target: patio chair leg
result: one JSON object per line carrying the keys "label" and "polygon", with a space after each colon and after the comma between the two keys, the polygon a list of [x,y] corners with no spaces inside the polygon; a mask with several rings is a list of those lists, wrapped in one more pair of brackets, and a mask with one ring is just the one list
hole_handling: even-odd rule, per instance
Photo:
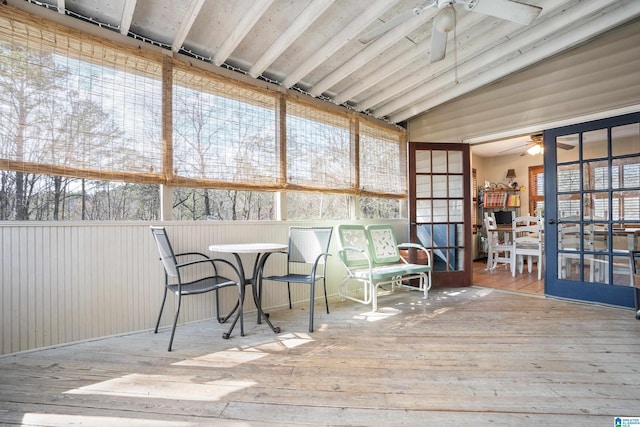
{"label": "patio chair leg", "polygon": [[168,349],[169,352],[172,351],[172,344],[174,337],[180,310],[181,304],[181,296],[182,295],[178,294],[178,298],[175,317],[170,338]]}
{"label": "patio chair leg", "polygon": [[291,283],[287,282],[288,291],[289,307],[291,310],[292,308],[291,295],[290,288],[290,284]]}
{"label": "patio chair leg", "polygon": [[309,332],[313,332],[313,323],[314,311],[315,289],[315,283],[313,280],[310,285],[311,286],[310,297],[310,304],[309,325]]}
{"label": "patio chair leg", "polygon": [[164,293],[160,309],[157,320],[155,328],[154,333],[157,333],[158,331],[159,325],[161,318],[167,295],[167,291],[166,286],[164,292]]}
{"label": "patio chair leg", "polygon": [[325,299],[326,311],[327,314],[329,314],[329,309],[327,293],[326,286],[326,279],[323,279],[323,283]]}

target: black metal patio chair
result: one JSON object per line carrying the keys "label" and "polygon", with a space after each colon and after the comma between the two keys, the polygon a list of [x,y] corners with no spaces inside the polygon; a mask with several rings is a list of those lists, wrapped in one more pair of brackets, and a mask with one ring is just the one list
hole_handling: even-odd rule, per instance
{"label": "black metal patio chair", "polygon": [[290,227],[287,256],[287,272],[283,275],[272,275],[261,279],[264,280],[287,283],[288,290],[289,308],[292,309],[291,294],[291,283],[307,284],[310,288],[309,332],[313,332],[315,289],[316,282],[322,280],[327,315],[329,311],[326,284],[326,260],[329,253],[329,246],[333,229],[332,227]]}
{"label": "black metal patio chair", "polygon": [[[216,313],[218,321],[222,321],[219,314],[219,297],[218,292],[221,288],[235,286],[238,290],[238,301],[243,302],[243,288],[239,272],[235,266],[227,260],[216,258],[210,258],[200,252],[188,252],[175,254],[164,227],[151,226],[151,231],[157,246],[164,269],[165,276],[163,297],[154,332],[157,334],[168,292],[173,293],[176,297],[176,309],[168,349],[171,351],[183,296],[197,295],[214,291],[216,292]],[[223,338],[228,339],[238,319],[242,319],[242,303],[238,304],[238,312],[228,332],[223,333]],[[220,270],[223,266],[228,268],[239,278],[235,280],[221,275]],[[178,263],[178,259],[185,260]]]}

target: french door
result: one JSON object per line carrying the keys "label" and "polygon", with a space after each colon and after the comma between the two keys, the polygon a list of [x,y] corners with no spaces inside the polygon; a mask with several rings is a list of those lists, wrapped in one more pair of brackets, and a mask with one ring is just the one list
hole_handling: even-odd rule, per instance
{"label": "french door", "polygon": [[419,242],[424,246],[432,249],[433,270],[432,274],[433,286],[469,286],[472,282],[472,239],[471,212],[470,149],[468,144],[447,144],[410,142],[409,147],[409,215],[410,225],[409,234],[412,242]]}
{"label": "french door", "polygon": [[638,250],[640,237],[640,112],[627,115],[544,131],[545,191],[544,198],[546,270],[545,275],[545,293],[552,296],[629,307],[634,306],[629,261],[629,250]]}

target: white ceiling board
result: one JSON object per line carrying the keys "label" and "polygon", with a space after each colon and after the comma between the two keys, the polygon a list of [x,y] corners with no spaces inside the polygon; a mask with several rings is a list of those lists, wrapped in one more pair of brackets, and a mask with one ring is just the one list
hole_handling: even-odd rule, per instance
{"label": "white ceiling board", "polygon": [[[513,74],[543,58],[533,55],[543,47],[555,55],[595,37],[614,26],[623,24],[622,20],[612,21],[611,26],[589,24],[594,17],[623,16],[627,22],[640,16],[640,0],[523,0],[519,1],[544,8],[541,13],[528,27],[466,10],[463,4],[456,4],[457,27],[449,36],[445,59],[430,65],[428,59],[433,19],[428,19],[392,40],[381,38],[363,45],[358,39],[372,29],[416,7],[431,4],[432,0],[399,0],[378,16],[371,18],[358,34],[350,34],[343,29],[374,6],[374,0],[336,0],[325,10],[305,16],[302,11],[319,0],[276,0],[253,22],[242,19],[255,4],[255,0],[205,0],[194,19],[190,1],[160,0],[138,0],[131,16],[131,32],[170,51],[174,42],[185,47],[180,52],[210,64],[223,43],[236,31],[239,37],[220,65],[247,75],[250,69],[262,71],[259,77],[279,84],[329,42],[338,47],[287,85],[306,91],[321,83],[318,93],[323,93],[322,98],[362,110],[384,120],[401,123],[452,99],[493,83],[505,76],[504,69]],[[67,21],[79,20],[109,27],[103,31],[119,31],[123,15],[129,13],[126,0],[65,0],[64,5]],[[47,7],[45,14],[59,15],[57,0],[13,0],[11,4],[26,10]],[[568,39],[568,31],[581,27],[580,38]],[[471,77],[480,72],[484,78],[476,84],[468,83]],[[273,54],[261,64],[255,65],[271,49]],[[436,10],[427,8],[423,13],[432,17]],[[249,28],[237,32],[241,21]],[[591,10],[591,16],[580,16],[585,9]],[[366,80],[366,88],[353,88]],[[283,44],[281,37],[288,32],[290,36]],[[520,60],[526,54],[529,61]],[[287,30],[293,26],[299,31]]]}

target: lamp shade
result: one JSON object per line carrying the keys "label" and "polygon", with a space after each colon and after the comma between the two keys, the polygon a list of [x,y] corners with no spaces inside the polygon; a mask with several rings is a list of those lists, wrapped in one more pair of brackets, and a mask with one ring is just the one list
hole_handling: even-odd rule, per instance
{"label": "lamp shade", "polygon": [[508,169],[506,176],[508,178],[515,178],[516,176],[515,170],[513,169]]}

